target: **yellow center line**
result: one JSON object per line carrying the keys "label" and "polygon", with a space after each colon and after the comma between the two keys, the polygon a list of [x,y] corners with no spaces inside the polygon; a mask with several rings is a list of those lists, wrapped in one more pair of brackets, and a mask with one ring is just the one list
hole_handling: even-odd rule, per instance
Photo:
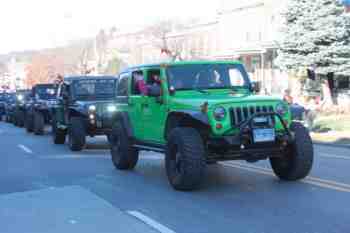
{"label": "yellow center line", "polygon": [[[349,192],[350,194],[350,185],[345,183],[342,183],[330,180],[323,179],[309,176],[302,180],[300,180],[300,182],[310,184],[324,188],[332,189],[333,190],[345,192]],[[243,164],[239,162],[222,162],[219,164],[230,167],[241,169],[253,172],[271,176],[275,176],[272,170],[270,169],[265,168],[257,166],[247,164]]]}

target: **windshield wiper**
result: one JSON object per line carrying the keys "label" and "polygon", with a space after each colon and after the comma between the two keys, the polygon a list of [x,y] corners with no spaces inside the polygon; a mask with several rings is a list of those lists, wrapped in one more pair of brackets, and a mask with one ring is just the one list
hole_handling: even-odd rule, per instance
{"label": "windshield wiper", "polygon": [[197,87],[195,88],[194,89],[194,90],[204,94],[209,94],[209,92],[201,88]]}

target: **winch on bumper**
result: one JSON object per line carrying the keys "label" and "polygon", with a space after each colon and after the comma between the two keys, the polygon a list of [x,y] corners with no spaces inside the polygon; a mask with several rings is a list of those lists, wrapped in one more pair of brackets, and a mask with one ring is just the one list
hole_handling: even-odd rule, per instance
{"label": "winch on bumper", "polygon": [[[282,156],[288,145],[294,140],[291,132],[289,129],[287,124],[280,115],[274,112],[262,112],[260,113],[256,113],[252,115],[246,120],[240,123],[237,127],[239,130],[236,135],[213,137],[208,139],[208,153],[207,160],[210,161],[241,160],[245,160],[249,162],[254,162],[271,157],[278,157]],[[283,126],[283,130],[276,130],[276,119]]]}

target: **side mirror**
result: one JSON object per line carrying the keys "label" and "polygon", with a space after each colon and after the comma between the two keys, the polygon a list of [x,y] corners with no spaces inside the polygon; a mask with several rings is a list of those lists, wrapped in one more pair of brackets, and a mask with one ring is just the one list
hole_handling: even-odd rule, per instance
{"label": "side mirror", "polygon": [[261,90],[261,82],[259,81],[257,82],[251,82],[251,88],[250,86],[251,91],[255,93],[259,93]]}
{"label": "side mirror", "polygon": [[160,85],[153,85],[149,87],[148,90],[147,95],[151,97],[160,97],[161,95],[161,89]]}
{"label": "side mirror", "polygon": [[176,91],[174,86],[170,86],[169,90],[169,94],[172,95],[174,95]]}

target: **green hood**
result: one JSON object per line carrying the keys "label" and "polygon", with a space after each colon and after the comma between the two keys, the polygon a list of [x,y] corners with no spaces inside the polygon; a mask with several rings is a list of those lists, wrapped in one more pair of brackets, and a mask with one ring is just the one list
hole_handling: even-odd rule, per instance
{"label": "green hood", "polygon": [[241,94],[215,94],[212,93],[208,94],[196,94],[191,96],[187,95],[179,95],[172,97],[171,102],[175,108],[195,109],[199,109],[201,105],[207,102],[209,109],[215,106],[221,105],[223,106],[239,104],[247,104],[251,103],[253,104],[276,103],[282,100],[276,97],[268,96],[257,95]]}

